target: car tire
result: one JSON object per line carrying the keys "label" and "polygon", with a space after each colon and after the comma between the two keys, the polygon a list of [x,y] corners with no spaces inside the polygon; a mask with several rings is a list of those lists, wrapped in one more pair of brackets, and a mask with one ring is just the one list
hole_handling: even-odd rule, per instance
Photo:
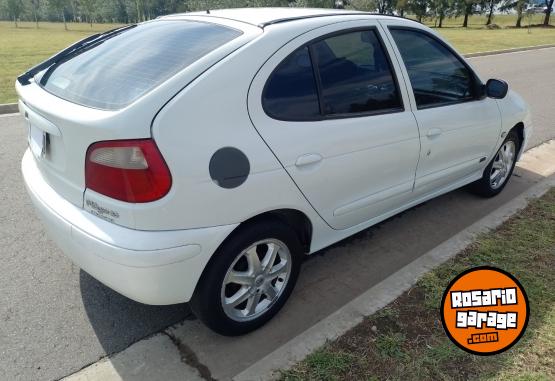
{"label": "car tire", "polygon": [[190,304],[195,315],[206,325],[217,333],[228,336],[242,335],[259,328],[271,319],[283,306],[290,295],[296,283],[304,255],[302,246],[296,233],[291,227],[277,219],[266,219],[249,223],[233,233],[216,251],[207,266],[200,279]]}
{"label": "car tire", "polygon": [[516,132],[512,129],[508,134],[498,150],[493,157],[491,161],[485,169],[482,178],[471,184],[470,188],[472,192],[483,197],[493,197],[500,193],[504,188],[508,182],[513,172],[520,147],[521,142]]}

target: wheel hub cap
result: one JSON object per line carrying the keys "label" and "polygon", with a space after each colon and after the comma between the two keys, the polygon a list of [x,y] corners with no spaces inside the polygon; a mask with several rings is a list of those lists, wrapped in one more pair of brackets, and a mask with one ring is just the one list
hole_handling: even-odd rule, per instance
{"label": "wheel hub cap", "polygon": [[255,243],[239,254],[228,269],[221,290],[221,301],[223,309],[227,316],[237,321],[246,321],[254,319],[268,311],[279,298],[283,292],[289,279],[291,270],[291,255],[286,245],[281,241],[274,239],[268,239]]}
{"label": "wheel hub cap", "polygon": [[493,189],[497,189],[501,187],[506,181],[512,169],[516,154],[516,147],[514,141],[508,140],[501,146],[494,159],[490,173],[490,185]]}

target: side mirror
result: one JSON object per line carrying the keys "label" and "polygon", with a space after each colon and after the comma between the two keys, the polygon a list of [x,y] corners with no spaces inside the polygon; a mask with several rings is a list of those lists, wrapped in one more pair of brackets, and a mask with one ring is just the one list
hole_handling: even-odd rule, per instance
{"label": "side mirror", "polygon": [[496,79],[489,79],[487,82],[485,87],[486,91],[486,95],[491,98],[498,99],[502,99],[507,95],[508,89],[508,85],[505,81]]}

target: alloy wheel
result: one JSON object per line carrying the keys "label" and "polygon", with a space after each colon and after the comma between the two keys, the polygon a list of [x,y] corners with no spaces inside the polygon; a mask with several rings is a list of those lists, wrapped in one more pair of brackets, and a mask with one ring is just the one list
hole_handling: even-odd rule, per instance
{"label": "alloy wheel", "polygon": [[511,140],[507,140],[501,147],[497,153],[494,159],[490,174],[490,185],[492,189],[498,189],[505,183],[511,172],[512,167],[515,159],[516,149],[516,144]]}
{"label": "alloy wheel", "polygon": [[253,244],[238,255],[229,268],[224,279],[221,290],[221,301],[224,312],[227,316],[236,321],[246,321],[255,319],[268,311],[279,298],[285,289],[291,273],[291,255],[286,245],[281,241],[274,239],[266,239]]}

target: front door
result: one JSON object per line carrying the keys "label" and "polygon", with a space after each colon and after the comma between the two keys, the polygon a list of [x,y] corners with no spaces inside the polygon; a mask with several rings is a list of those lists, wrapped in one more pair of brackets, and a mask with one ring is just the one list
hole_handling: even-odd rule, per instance
{"label": "front door", "polygon": [[415,183],[415,196],[429,194],[451,185],[467,181],[476,177],[490,159],[501,132],[501,120],[499,111],[495,100],[485,97],[481,82],[468,65],[443,42],[429,32],[419,29],[395,26],[394,21],[385,22],[402,60],[412,89],[411,98],[415,115],[420,129],[422,148]]}
{"label": "front door", "polygon": [[404,85],[394,72],[399,69],[395,60],[391,60],[388,51],[390,43],[381,38],[380,27],[376,21],[366,20],[329,25],[304,34],[281,48],[258,73],[249,94],[249,111],[255,126],[309,202],[328,224],[335,229],[345,229],[369,220],[408,202],[411,197],[420,148],[417,124],[408,104],[408,94]]}

